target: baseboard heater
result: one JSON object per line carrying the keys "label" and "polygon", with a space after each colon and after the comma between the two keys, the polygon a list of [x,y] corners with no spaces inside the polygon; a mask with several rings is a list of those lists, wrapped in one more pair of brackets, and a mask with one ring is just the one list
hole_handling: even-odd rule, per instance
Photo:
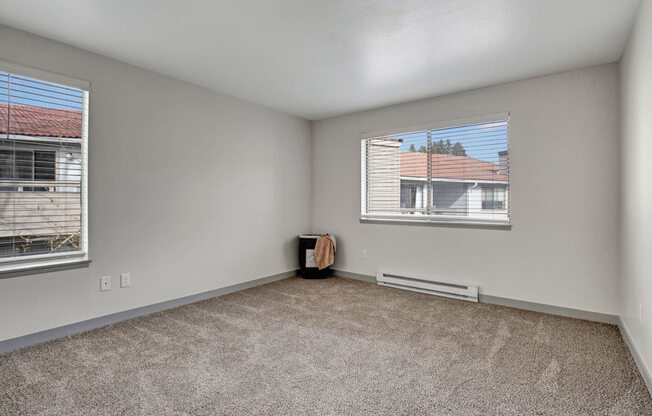
{"label": "baseboard heater", "polygon": [[378,284],[380,285],[423,293],[446,297],[469,301],[478,302],[478,286],[473,286],[463,285],[455,283],[436,281],[425,280],[420,278],[385,272],[378,272],[376,278]]}

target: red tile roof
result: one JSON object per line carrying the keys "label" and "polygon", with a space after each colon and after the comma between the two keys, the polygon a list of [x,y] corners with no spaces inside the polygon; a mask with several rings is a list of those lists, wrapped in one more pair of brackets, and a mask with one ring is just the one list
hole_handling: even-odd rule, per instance
{"label": "red tile roof", "polygon": [[[9,133],[18,135],[48,137],[75,138],[81,138],[81,111],[71,110],[51,109],[32,106],[16,105],[10,105]],[[0,133],[7,133],[7,104],[0,104]]]}
{"label": "red tile roof", "polygon": [[[459,156],[443,154],[432,154],[432,177],[442,179],[475,180],[508,181],[507,175],[498,175],[499,165],[466,156]],[[400,158],[400,176],[404,177],[427,178],[427,154],[420,152],[401,151]]]}

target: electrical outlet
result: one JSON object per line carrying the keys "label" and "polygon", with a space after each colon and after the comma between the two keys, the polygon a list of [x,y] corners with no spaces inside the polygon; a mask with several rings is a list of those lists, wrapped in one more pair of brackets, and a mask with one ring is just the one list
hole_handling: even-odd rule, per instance
{"label": "electrical outlet", "polygon": [[367,253],[367,249],[362,249],[361,254],[362,259],[367,259],[368,255]]}
{"label": "electrical outlet", "polygon": [[122,288],[128,287],[131,286],[131,277],[130,273],[124,273],[120,275],[121,280],[120,283]]}
{"label": "electrical outlet", "polygon": [[103,291],[107,291],[111,290],[112,286],[111,276],[102,276],[100,280],[100,290]]}

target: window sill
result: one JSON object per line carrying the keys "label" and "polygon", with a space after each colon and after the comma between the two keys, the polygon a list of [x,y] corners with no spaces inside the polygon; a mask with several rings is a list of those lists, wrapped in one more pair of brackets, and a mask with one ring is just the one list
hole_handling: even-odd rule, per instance
{"label": "window sill", "polygon": [[379,224],[402,225],[431,226],[466,228],[477,228],[507,230],[511,230],[512,225],[507,222],[498,221],[464,220],[425,219],[417,219],[386,217],[375,217],[363,216],[359,219],[361,223]]}
{"label": "window sill", "polygon": [[0,266],[0,279],[29,275],[67,270],[88,267],[91,261],[91,260],[84,256],[56,260],[38,261],[12,264],[8,264]]}

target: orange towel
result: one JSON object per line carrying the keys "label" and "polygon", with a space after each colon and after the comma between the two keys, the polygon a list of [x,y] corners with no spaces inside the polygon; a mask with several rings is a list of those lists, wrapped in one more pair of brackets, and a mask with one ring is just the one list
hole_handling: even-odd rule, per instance
{"label": "orange towel", "polygon": [[318,238],[315,246],[314,253],[318,268],[321,270],[332,265],[334,261],[335,249],[334,241],[329,234],[324,234]]}

